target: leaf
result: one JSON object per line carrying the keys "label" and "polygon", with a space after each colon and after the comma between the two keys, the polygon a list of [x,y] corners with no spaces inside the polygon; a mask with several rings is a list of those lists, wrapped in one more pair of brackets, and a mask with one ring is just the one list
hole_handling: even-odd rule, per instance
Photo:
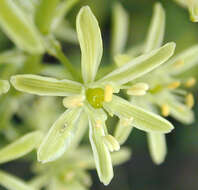
{"label": "leaf", "polygon": [[34,190],[34,188],[30,186],[29,186],[24,182],[18,178],[11,175],[5,172],[1,171],[0,172],[0,184],[4,187],[9,190]]}
{"label": "leaf", "polygon": [[108,103],[105,103],[104,106],[105,109],[111,112],[119,117],[129,119],[133,118],[132,125],[141,130],[148,132],[153,132],[168,133],[174,128],[170,122],[161,117],[157,115],[147,111],[139,107],[135,106],[131,104],[127,101],[119,97],[114,95],[112,101]]}
{"label": "leaf", "polygon": [[148,142],[150,154],[152,159],[155,164],[161,164],[165,159],[165,157],[167,153],[166,142],[165,135],[160,133],[148,133],[147,138],[148,136]]}
{"label": "leaf", "polygon": [[175,47],[175,43],[171,42],[156,50],[154,50],[148,53],[138,57],[129,62],[110,73],[106,75],[106,76],[99,80],[99,82],[110,83],[108,82],[113,82],[117,84],[117,85],[121,85],[133,80],[153,70],[165,62],[171,57],[174,52]]}
{"label": "leaf", "polygon": [[0,95],[8,92],[8,91],[10,87],[10,85],[8,81],[4,80],[0,80]]}
{"label": "leaf", "polygon": [[25,74],[23,75],[16,75],[11,77],[11,82],[14,87],[18,90],[24,92],[32,94],[34,94],[42,96],[66,96],[75,95],[81,93],[82,87],[82,86],[80,83],[69,80],[63,79],[65,80],[59,80],[54,78],[44,77],[37,75]]}
{"label": "leaf", "polygon": [[0,163],[2,163],[9,162],[9,161],[17,159],[27,154],[37,147],[41,140],[42,134],[40,131],[34,131],[36,132],[32,132],[25,135],[14,142],[1,149],[0,150]]}
{"label": "leaf", "polygon": [[98,69],[102,56],[103,50],[102,43],[102,39],[100,29],[97,21],[91,10],[88,6],[86,6],[82,8],[78,14],[76,22],[76,26],[78,38],[80,45],[82,58],[81,56],[81,62],[82,74],[84,82],[87,83],[92,82],[95,78]]}
{"label": "leaf", "polygon": [[74,135],[75,123],[79,117],[79,116],[81,112],[81,108],[76,108],[74,109],[69,109],[62,114],[56,121],[50,129],[48,133],[44,139],[43,140],[38,150],[37,157],[38,155],[38,161],[39,161],[43,163],[49,162],[55,160],[61,156],[66,150],[70,145],[70,144],[73,139]]}
{"label": "leaf", "polygon": [[33,54],[40,54],[44,52],[44,48],[43,46],[42,39],[39,33],[31,20],[28,19],[27,15],[25,15],[19,7],[17,7],[13,0],[1,0],[0,3],[0,24],[5,32],[12,41],[20,48]]}
{"label": "leaf", "polygon": [[144,53],[145,51],[145,53],[160,47],[163,41],[164,34],[165,28],[165,12],[161,4],[160,3],[156,3],[154,7],[154,10],[150,26],[145,45]]}
{"label": "leaf", "polygon": [[114,55],[122,53],[126,44],[128,33],[129,17],[127,13],[121,5],[120,3],[116,3],[113,7],[112,24],[112,37],[111,41],[112,43],[111,45],[112,55]]}

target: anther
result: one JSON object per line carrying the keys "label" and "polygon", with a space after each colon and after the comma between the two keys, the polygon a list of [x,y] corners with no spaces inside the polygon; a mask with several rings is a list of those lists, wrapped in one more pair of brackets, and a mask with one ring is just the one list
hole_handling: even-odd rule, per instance
{"label": "anther", "polygon": [[112,86],[108,85],[105,86],[104,95],[104,101],[106,102],[110,102],[112,99],[113,94],[113,90]]}
{"label": "anther", "polygon": [[189,93],[189,95],[188,93],[185,99],[186,103],[186,105],[191,109],[194,105],[194,98],[192,94],[193,93]]}
{"label": "anther", "polygon": [[196,83],[196,79],[193,77],[192,77],[186,81],[185,86],[188,88],[193,87]]}
{"label": "anther", "polygon": [[174,89],[178,88],[181,84],[180,81],[175,81],[173,82],[169,84],[168,85],[169,90],[170,89]]}
{"label": "anther", "polygon": [[148,89],[149,89],[149,85],[145,83],[138,83],[132,86],[132,87],[127,90],[127,94],[129,95],[140,96],[145,95]]}
{"label": "anther", "polygon": [[163,104],[161,107],[161,114],[165,117],[167,117],[170,113],[170,109],[168,105],[167,104]]}
{"label": "anther", "polygon": [[81,106],[83,106],[83,102],[85,98],[84,96],[80,95],[75,95],[77,96],[72,96],[64,98],[63,101],[63,105],[67,108],[73,108]]}
{"label": "anther", "polygon": [[175,67],[180,67],[184,65],[184,60],[177,60],[174,64]]}

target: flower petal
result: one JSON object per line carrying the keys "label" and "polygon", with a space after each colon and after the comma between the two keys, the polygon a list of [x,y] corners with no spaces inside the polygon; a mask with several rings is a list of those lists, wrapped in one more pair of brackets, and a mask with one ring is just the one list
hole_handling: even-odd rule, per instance
{"label": "flower petal", "polygon": [[174,52],[175,47],[175,43],[171,42],[156,50],[154,50],[148,53],[138,57],[108,74],[103,78],[98,81],[106,83],[111,82],[113,82],[119,85],[120,85],[124,84],[141,76],[151,71],[159,66],[170,58]]}
{"label": "flower petal", "polygon": [[2,171],[0,171],[0,185],[1,185],[7,189],[10,190],[34,190],[34,188],[30,186],[29,186],[24,182],[18,178],[7,173]]}
{"label": "flower petal", "polygon": [[66,96],[75,95],[81,93],[82,87],[83,86],[79,83],[69,80],[60,80],[52,78],[47,77],[43,77],[38,75],[25,74],[23,75],[16,75],[11,77],[11,82],[14,87],[18,90],[24,92],[38,95],[43,96]]}
{"label": "flower petal", "polygon": [[0,80],[0,95],[4,93],[7,93],[10,87],[10,85],[8,81],[4,80]]}
{"label": "flower petal", "polygon": [[150,154],[152,159],[155,164],[161,164],[164,160],[167,153],[167,151],[165,135],[160,133],[148,133],[147,138],[148,136],[148,142]]}
{"label": "flower petal", "polygon": [[36,132],[32,132],[24,136],[12,143],[0,150],[0,163],[3,163],[16,159],[25,155],[32,151],[33,149],[37,147],[40,142],[42,134],[41,132],[37,131]]}
{"label": "flower petal", "polygon": [[131,104],[127,101],[119,97],[114,95],[112,101],[108,103],[104,103],[104,105],[105,109],[119,117],[128,119],[133,118],[133,123],[132,121],[133,126],[134,126],[139,129],[148,132],[156,132],[167,133],[171,131],[174,128],[170,122],[159,116],[150,112],[146,111],[139,107],[135,106]]}
{"label": "flower petal", "polygon": [[102,138],[104,135],[104,131],[102,127],[101,126],[99,127],[93,125],[93,122],[90,121],[90,125],[89,138],[91,143],[92,149],[94,155],[95,165],[96,163],[97,172],[101,182],[105,184],[103,185],[108,185],[113,177],[113,170],[111,158],[108,148]]}
{"label": "flower petal", "polygon": [[2,28],[18,47],[30,53],[42,53],[44,52],[44,48],[43,46],[41,37],[39,33],[31,20],[28,19],[27,15],[26,15],[22,12],[20,8],[15,5],[14,1],[10,0],[1,0],[0,3],[0,24]]}
{"label": "flower petal", "polygon": [[127,13],[121,5],[120,3],[116,3],[113,8],[112,23],[113,24],[112,29],[112,41],[111,39],[112,44],[111,45],[112,55],[114,55],[122,53],[126,44],[126,40],[127,40],[128,33],[129,17]]}
{"label": "flower petal", "polygon": [[49,162],[54,160],[60,157],[66,150],[69,147],[74,135],[75,126],[74,125],[77,120],[78,119],[81,112],[81,108],[76,108],[74,109],[69,109],[62,114],[56,121],[51,128],[39,147],[37,155],[38,155],[38,161],[40,161],[43,163]]}
{"label": "flower petal", "polygon": [[154,7],[154,10],[150,26],[146,41],[145,47],[144,51],[145,53],[157,48],[159,48],[161,45],[163,40],[165,28],[165,12],[161,4],[160,3],[156,3]]}
{"label": "flower petal", "polygon": [[100,29],[97,21],[91,10],[88,6],[82,7],[77,17],[76,25],[78,38],[80,45],[82,57],[81,58],[81,62],[82,74],[84,82],[87,83],[92,82],[95,78],[98,69],[102,56],[103,50],[102,43],[102,39]]}
{"label": "flower petal", "polygon": [[[198,64],[198,45],[195,45],[183,51],[168,61],[167,65],[169,70],[171,69],[171,73],[177,75],[181,74],[185,72],[189,69],[190,69],[197,64]],[[181,63],[179,66],[178,62],[181,61]]]}
{"label": "flower petal", "polygon": [[45,35],[49,33],[50,32],[52,23],[55,16],[57,6],[60,0],[39,0],[38,3],[35,14],[35,22],[41,33],[45,34]]}

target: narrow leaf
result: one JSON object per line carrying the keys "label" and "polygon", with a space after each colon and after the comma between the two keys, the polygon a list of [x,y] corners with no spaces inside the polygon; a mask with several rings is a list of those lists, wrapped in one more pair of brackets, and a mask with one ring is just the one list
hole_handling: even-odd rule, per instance
{"label": "narrow leaf", "polygon": [[133,123],[132,121],[133,126],[134,126],[139,129],[148,132],[157,132],[166,133],[170,132],[173,128],[172,124],[168,121],[161,117],[157,115],[147,111],[139,107],[135,106],[131,104],[127,101],[117,96],[113,96],[113,98],[111,102],[107,103],[104,104],[105,109],[111,112],[119,117],[128,119],[133,118]]}
{"label": "narrow leaf", "polygon": [[76,25],[78,38],[80,45],[82,57],[81,58],[81,62],[82,74],[84,82],[87,83],[92,82],[95,78],[101,59],[103,50],[102,43],[102,39],[100,29],[97,21],[91,10],[88,6],[82,7],[77,17]]}
{"label": "narrow leaf", "polygon": [[24,92],[38,95],[43,96],[66,96],[75,95],[80,93],[82,89],[82,85],[79,83],[72,81],[64,79],[65,80],[60,80],[52,78],[47,77],[43,77],[38,75],[24,74],[26,75],[16,75],[11,77],[11,82],[14,87],[18,90]]}
{"label": "narrow leaf", "polygon": [[175,43],[171,42],[156,50],[154,50],[148,53],[138,57],[129,62],[110,73],[108,74],[103,78],[98,81],[106,83],[109,82],[113,82],[119,85],[120,83],[120,85],[124,84],[141,76],[153,70],[165,62],[171,57],[174,52],[175,47]]}
{"label": "narrow leaf", "polygon": [[8,145],[2,149],[0,149],[0,163],[4,163],[9,161],[17,159],[27,154],[37,147],[41,140],[42,134],[41,132],[37,131],[36,132],[32,132],[20,138],[14,142]]}
{"label": "narrow leaf", "polygon": [[156,49],[160,47],[162,43],[164,35],[165,27],[165,11],[163,9],[162,5],[160,3],[156,3],[154,7],[154,11],[151,22],[149,30],[146,41],[145,48],[144,52],[148,52],[154,49]]}
{"label": "narrow leaf", "polygon": [[150,154],[152,159],[155,164],[161,164],[164,160],[167,153],[166,142],[165,135],[160,133],[148,133],[148,142]]}
{"label": "narrow leaf", "polygon": [[31,53],[42,53],[44,52],[44,48],[42,42],[42,40],[32,21],[28,19],[27,15],[25,15],[19,7],[17,7],[13,0],[1,0],[0,3],[0,24],[5,32],[8,36],[8,37],[12,39],[15,44],[20,48]]}
{"label": "narrow leaf", "polygon": [[62,114],[53,125],[44,139],[41,144],[38,151],[38,161],[40,161],[43,163],[49,162],[54,160],[60,157],[66,150],[69,146],[73,138],[74,134],[75,123],[79,117],[81,110],[81,108],[76,108],[74,109],[69,109]]}

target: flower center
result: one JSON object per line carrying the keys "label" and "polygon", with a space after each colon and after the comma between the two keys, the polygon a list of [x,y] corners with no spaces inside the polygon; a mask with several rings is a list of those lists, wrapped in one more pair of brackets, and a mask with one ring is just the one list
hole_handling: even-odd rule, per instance
{"label": "flower center", "polygon": [[104,100],[104,90],[100,88],[90,88],[86,90],[86,97],[89,103],[95,108],[101,108],[103,104]]}

